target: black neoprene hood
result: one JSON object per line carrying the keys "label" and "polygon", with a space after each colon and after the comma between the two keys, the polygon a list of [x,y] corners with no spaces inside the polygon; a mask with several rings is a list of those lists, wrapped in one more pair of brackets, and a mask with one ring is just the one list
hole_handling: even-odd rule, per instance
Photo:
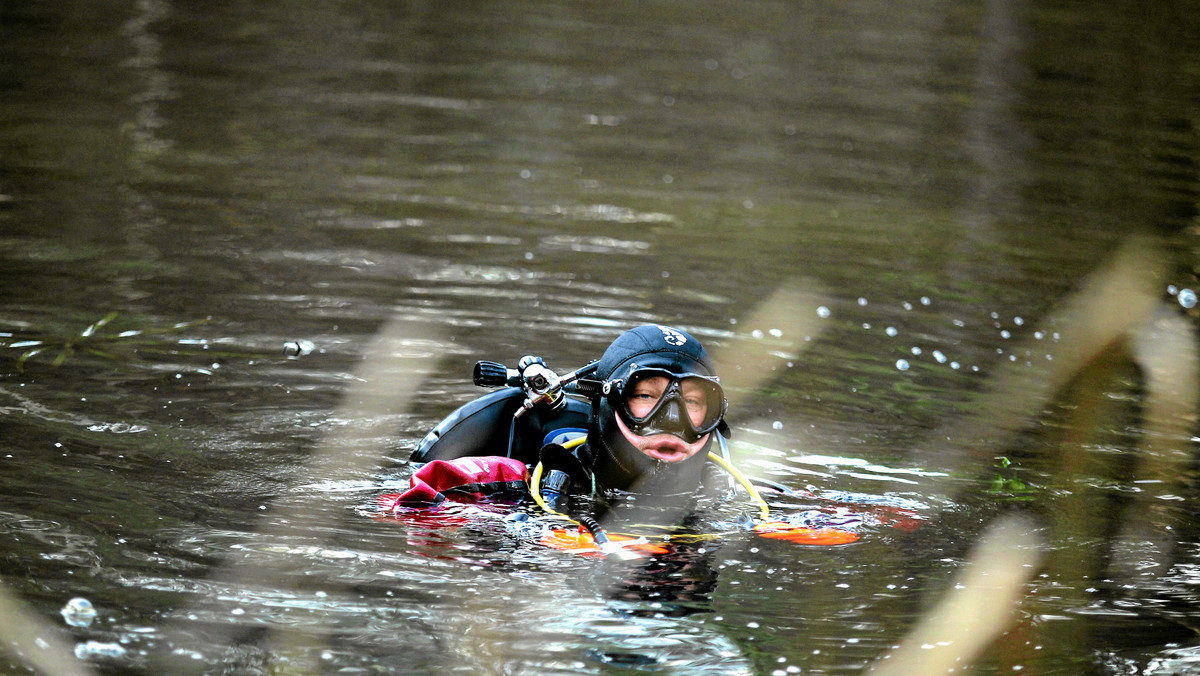
{"label": "black neoprene hood", "polygon": [[598,363],[595,378],[604,381],[628,378],[632,371],[644,368],[656,368],[680,375],[691,374],[715,377],[714,367],[705,350],[698,340],[680,329],[659,325],[643,325],[627,331],[617,338],[606,350]]}

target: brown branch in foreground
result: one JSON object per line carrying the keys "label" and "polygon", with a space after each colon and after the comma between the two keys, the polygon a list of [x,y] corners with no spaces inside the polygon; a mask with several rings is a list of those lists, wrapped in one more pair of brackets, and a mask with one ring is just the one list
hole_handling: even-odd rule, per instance
{"label": "brown branch in foreground", "polygon": [[1035,572],[1040,558],[1041,540],[1033,532],[1032,522],[1021,516],[1007,516],[991,525],[969,555],[964,569],[957,575],[939,603],[922,617],[918,624],[904,639],[901,644],[880,659],[869,672],[877,676],[920,676],[949,673],[962,670],[990,644],[1008,628],[1015,610]]}
{"label": "brown branch in foreground", "polygon": [[70,636],[48,622],[40,615],[31,610],[5,587],[0,586],[0,636],[6,649],[28,667],[38,673],[54,676],[88,676],[94,673],[90,667],[75,657],[72,649]]}

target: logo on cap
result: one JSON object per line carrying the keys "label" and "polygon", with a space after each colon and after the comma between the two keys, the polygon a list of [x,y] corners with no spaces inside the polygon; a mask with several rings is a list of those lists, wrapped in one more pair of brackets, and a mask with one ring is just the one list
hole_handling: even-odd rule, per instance
{"label": "logo on cap", "polygon": [[681,346],[688,340],[683,334],[669,327],[659,325],[657,326],[662,332],[664,337],[664,341],[669,344],[675,346]]}

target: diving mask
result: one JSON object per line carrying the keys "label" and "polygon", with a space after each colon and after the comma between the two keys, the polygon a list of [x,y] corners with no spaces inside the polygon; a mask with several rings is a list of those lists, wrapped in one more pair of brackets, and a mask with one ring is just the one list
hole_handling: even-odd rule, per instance
{"label": "diving mask", "polygon": [[693,374],[677,374],[661,369],[647,368],[634,371],[625,379],[605,382],[602,391],[607,395],[610,405],[632,433],[641,436],[670,433],[690,444],[719,427],[727,408],[727,402],[717,378]]}

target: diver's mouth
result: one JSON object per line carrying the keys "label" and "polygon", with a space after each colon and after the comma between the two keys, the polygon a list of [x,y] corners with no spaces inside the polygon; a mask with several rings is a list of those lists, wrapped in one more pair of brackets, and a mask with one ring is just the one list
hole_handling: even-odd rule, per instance
{"label": "diver's mouth", "polygon": [[653,460],[664,463],[677,463],[686,460],[699,451],[707,437],[703,436],[694,444],[689,444],[682,439],[672,434],[660,433],[644,437],[636,435],[629,431],[621,417],[616,415],[616,423],[628,442],[644,455]]}
{"label": "diver's mouth", "polygon": [[643,454],[655,460],[670,463],[680,462],[687,459],[693,454],[691,448],[681,440],[669,435],[661,435],[663,439],[654,439],[653,443],[642,449]]}

